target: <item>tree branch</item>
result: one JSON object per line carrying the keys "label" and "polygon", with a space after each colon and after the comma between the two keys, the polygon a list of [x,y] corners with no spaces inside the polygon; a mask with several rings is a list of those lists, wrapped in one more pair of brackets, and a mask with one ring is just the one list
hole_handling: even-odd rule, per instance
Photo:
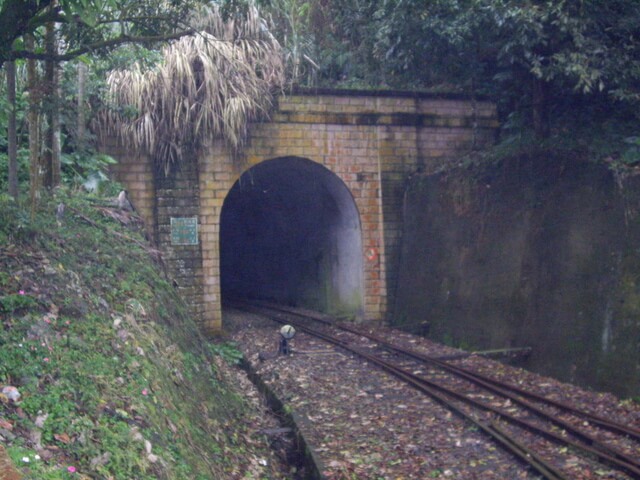
{"label": "tree branch", "polygon": [[183,31],[171,34],[164,35],[144,36],[135,36],[123,35],[110,39],[90,44],[63,54],[53,55],[40,52],[32,52],[24,50],[16,51],[11,51],[7,56],[7,60],[26,59],[46,60],[59,61],[70,61],[86,53],[98,50],[111,48],[128,43],[145,44],[164,42],[178,39],[197,32],[192,29],[188,29]]}
{"label": "tree branch", "polygon": [[144,21],[164,22],[171,23],[175,22],[177,20],[171,17],[158,15],[156,16],[140,16],[111,18],[98,21],[95,25],[104,25],[118,23],[140,23]]}
{"label": "tree branch", "polygon": [[67,22],[67,18],[61,14],[61,10],[59,6],[53,8],[49,8],[35,15],[29,20],[27,24],[27,28],[31,31],[35,31],[39,27],[43,26],[50,22],[63,23]]}
{"label": "tree branch", "polygon": [[10,50],[13,43],[16,39],[25,33],[31,31],[30,23],[34,17],[39,17],[49,6],[52,0],[42,0],[39,2],[35,0],[5,0],[0,9],[0,61],[7,59],[6,55]]}

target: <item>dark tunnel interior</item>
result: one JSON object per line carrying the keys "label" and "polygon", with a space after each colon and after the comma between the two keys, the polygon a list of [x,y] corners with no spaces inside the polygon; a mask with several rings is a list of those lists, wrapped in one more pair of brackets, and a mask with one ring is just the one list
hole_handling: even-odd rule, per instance
{"label": "dark tunnel interior", "polygon": [[264,161],[245,172],[233,186],[223,204],[220,226],[221,286],[223,299],[228,296],[271,300],[290,305],[304,307],[340,316],[357,318],[362,316],[363,302],[363,276],[361,231],[359,215],[352,195],[341,179],[324,167],[309,160],[296,157],[286,157]]}

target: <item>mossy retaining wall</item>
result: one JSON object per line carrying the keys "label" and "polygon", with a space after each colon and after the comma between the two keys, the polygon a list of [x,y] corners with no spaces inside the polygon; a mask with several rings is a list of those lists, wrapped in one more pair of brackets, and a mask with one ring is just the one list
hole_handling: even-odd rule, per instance
{"label": "mossy retaining wall", "polygon": [[640,395],[640,251],[639,182],[635,178],[619,183],[607,167],[561,158],[521,158],[490,167],[476,168],[414,178],[408,187],[405,211],[405,225],[394,323],[409,328],[425,320],[431,323],[431,336],[438,340],[473,349],[531,346],[534,350],[526,366],[538,372],[583,385],[624,395]]}

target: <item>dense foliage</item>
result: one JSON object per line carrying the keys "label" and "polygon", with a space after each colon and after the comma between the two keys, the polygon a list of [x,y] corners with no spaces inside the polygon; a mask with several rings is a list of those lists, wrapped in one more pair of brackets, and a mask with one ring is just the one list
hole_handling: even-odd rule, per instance
{"label": "dense foliage", "polygon": [[[276,18],[280,37],[295,59],[294,51],[302,50],[305,54],[300,62],[305,68],[290,68],[291,74],[298,73],[298,83],[336,87],[423,89],[488,96],[498,103],[504,127],[504,140],[529,138],[534,143],[549,139],[545,144],[560,142],[563,147],[581,150],[600,160],[612,156],[636,163],[640,158],[630,154],[629,146],[634,144],[640,101],[640,3],[632,0],[597,1],[593,0],[542,1],[538,0],[432,0],[373,0],[369,2],[350,0],[262,0]],[[567,128],[576,133],[573,144],[566,146]],[[305,55],[315,62],[304,62]]]}
{"label": "dense foliage", "polygon": [[[36,135],[26,132],[37,117],[27,120],[27,112],[37,109],[43,131],[55,122],[49,111],[61,112],[62,166],[77,180],[86,163],[97,164],[91,150],[91,132],[83,127],[100,105],[107,70],[137,63],[148,64],[158,60],[160,45],[192,32],[202,6],[218,5],[227,19],[239,18],[256,5],[261,9],[260,31],[270,31],[284,48],[288,82],[292,86],[413,89],[487,96],[497,102],[503,126],[502,151],[540,146],[579,151],[595,159],[626,167],[639,163],[637,122],[640,109],[640,3],[634,0],[597,1],[593,0],[370,0],[190,0],[186,2],[91,0],[0,0],[0,61],[17,59],[17,96],[12,109],[3,90],[1,126],[8,125],[7,112],[17,112],[17,160],[19,177],[24,180],[29,159],[26,141]],[[55,60],[65,73],[59,102],[42,101],[42,95],[51,99],[50,70],[38,70],[43,89],[29,87],[24,59]],[[1,179],[6,177],[9,147],[3,139],[0,148]],[[80,88],[80,66],[87,65],[87,87]],[[56,49],[47,44],[53,23],[58,44]],[[52,146],[43,140],[40,152],[52,151]],[[1,80],[6,80],[9,67],[5,61]],[[139,105],[126,112],[140,115]],[[35,46],[28,48],[30,35]]]}
{"label": "dense foliage", "polygon": [[2,0],[0,4],[0,62],[12,59],[32,57],[44,59],[52,56],[49,52],[35,51],[27,49],[23,40],[25,36],[30,35],[42,38],[44,26],[52,22],[59,26],[59,34],[64,40],[64,51],[53,55],[61,60],[70,60],[86,52],[106,51],[120,44],[136,42],[155,42],[169,38],[176,38],[191,32],[189,20],[201,4],[206,3],[202,0],[191,0],[176,2],[164,2],[156,0]]}
{"label": "dense foliage", "polygon": [[498,101],[504,115],[518,121],[517,127],[531,126],[539,138],[552,135],[554,125],[563,127],[572,124],[587,112],[590,119],[598,123],[605,117],[624,116],[637,111],[640,99],[640,4],[632,1],[603,2],[578,0],[548,1],[469,0],[454,2],[402,2],[391,8],[387,1],[379,9],[381,25],[376,46],[385,56],[383,72],[405,86],[414,79],[427,86],[445,83],[470,93],[489,94]]}

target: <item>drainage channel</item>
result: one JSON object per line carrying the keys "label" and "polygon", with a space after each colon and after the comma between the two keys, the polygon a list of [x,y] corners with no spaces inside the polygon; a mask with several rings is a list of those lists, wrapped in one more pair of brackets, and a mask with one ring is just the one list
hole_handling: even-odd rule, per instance
{"label": "drainage channel", "polygon": [[270,410],[279,418],[283,427],[282,434],[289,435],[290,445],[287,450],[287,463],[297,469],[291,480],[328,480],[323,474],[323,464],[314,448],[305,438],[303,432],[307,423],[305,419],[287,407],[283,402],[253,368],[249,361],[243,358],[240,365],[246,373],[248,377],[264,397]]}

